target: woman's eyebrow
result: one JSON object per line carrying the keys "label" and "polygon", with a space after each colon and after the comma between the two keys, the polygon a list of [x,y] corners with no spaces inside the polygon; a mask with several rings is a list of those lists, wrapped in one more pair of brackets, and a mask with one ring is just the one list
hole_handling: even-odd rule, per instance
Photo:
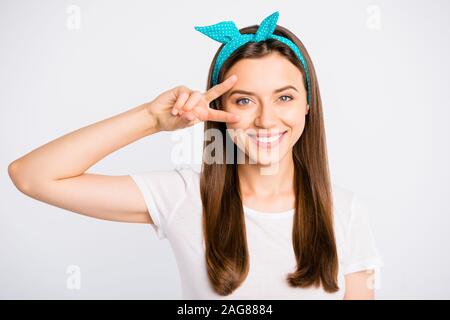
{"label": "woman's eyebrow", "polygon": [[[234,90],[229,93],[228,97],[232,96],[234,94],[240,94],[255,95],[255,93],[253,92],[242,90],[236,89],[238,90]],[[298,92],[298,91],[295,87],[291,85],[288,85],[281,88],[274,90],[273,94],[284,91],[284,90],[289,89],[293,89]]]}

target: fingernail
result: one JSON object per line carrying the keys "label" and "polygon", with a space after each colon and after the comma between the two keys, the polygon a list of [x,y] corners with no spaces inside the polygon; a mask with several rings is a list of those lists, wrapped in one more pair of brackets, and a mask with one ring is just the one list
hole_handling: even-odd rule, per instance
{"label": "fingernail", "polygon": [[177,113],[177,109],[173,108],[171,112],[173,116],[174,115],[177,115],[178,111]]}
{"label": "fingernail", "polygon": [[237,77],[236,75],[232,75],[230,78],[230,81],[234,81],[238,78]]}

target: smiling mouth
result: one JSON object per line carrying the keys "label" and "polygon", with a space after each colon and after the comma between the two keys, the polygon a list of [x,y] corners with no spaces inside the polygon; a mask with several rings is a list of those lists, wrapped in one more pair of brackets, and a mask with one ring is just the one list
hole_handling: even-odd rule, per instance
{"label": "smiling mouth", "polygon": [[248,134],[248,135],[251,139],[258,147],[267,148],[272,148],[278,145],[281,141],[287,132],[288,131],[286,131],[275,134],[269,134],[271,135],[263,134],[257,134],[259,135],[252,134]]}

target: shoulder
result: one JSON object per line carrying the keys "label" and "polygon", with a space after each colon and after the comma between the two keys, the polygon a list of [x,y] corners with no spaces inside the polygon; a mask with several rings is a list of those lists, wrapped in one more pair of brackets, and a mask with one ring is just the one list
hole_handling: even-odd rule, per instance
{"label": "shoulder", "polygon": [[335,225],[339,228],[346,234],[357,228],[364,230],[368,230],[370,227],[371,216],[370,218],[370,211],[365,198],[359,193],[341,186],[333,184],[333,210]]}
{"label": "shoulder", "polygon": [[332,184],[333,202],[333,206],[334,218],[337,224],[339,224],[345,229],[347,229],[350,223],[356,216],[366,214],[366,207],[364,199],[362,198],[360,194],[354,191],[337,184]]}
{"label": "shoulder", "polygon": [[381,267],[384,263],[378,250],[371,224],[370,210],[365,197],[358,193],[340,186],[333,185],[334,203],[334,219],[338,248],[340,255],[344,274]]}
{"label": "shoulder", "polygon": [[200,171],[201,171],[200,167],[193,165],[178,165],[173,171],[180,176],[183,181],[184,182],[186,187],[199,184],[200,176]]}

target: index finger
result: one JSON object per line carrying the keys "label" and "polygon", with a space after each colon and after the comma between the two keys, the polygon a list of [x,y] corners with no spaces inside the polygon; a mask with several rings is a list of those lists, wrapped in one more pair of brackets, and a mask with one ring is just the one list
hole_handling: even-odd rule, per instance
{"label": "index finger", "polygon": [[219,97],[232,88],[237,79],[237,75],[232,75],[224,81],[223,82],[216,85],[209,89],[205,94],[205,98],[206,98],[208,102],[211,102]]}

